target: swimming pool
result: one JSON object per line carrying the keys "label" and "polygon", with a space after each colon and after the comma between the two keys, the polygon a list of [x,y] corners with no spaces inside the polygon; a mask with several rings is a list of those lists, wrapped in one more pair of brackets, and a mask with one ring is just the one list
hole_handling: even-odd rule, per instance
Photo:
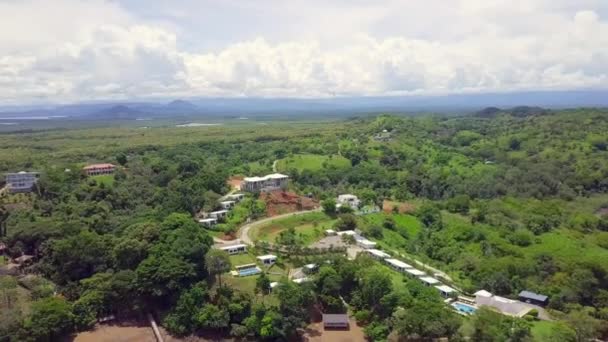
{"label": "swimming pool", "polygon": [[476,309],[475,307],[461,302],[456,302],[452,304],[453,307],[460,312],[468,315],[471,314],[475,313]]}
{"label": "swimming pool", "polygon": [[259,268],[255,267],[253,268],[242,269],[238,271],[239,276],[248,276],[257,274],[261,272],[261,271]]}

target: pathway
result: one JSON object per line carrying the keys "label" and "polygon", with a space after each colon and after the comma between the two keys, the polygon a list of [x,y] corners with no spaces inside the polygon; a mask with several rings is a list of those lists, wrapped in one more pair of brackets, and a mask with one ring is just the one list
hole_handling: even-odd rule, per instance
{"label": "pathway", "polygon": [[276,168],[278,160],[279,159],[275,160],[274,161],[272,165],[272,167],[273,173],[277,173],[277,166]]}

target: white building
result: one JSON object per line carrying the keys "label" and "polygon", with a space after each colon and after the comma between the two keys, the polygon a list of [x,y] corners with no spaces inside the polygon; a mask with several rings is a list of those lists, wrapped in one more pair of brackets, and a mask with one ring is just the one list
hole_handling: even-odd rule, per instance
{"label": "white building", "polygon": [[332,236],[336,235],[336,231],[332,229],[329,229],[325,230],[325,235],[328,236]]}
{"label": "white building", "polygon": [[245,177],[241,185],[241,190],[252,192],[269,191],[277,190],[286,189],[288,184],[288,176],[286,175],[276,173],[260,177]]}
{"label": "white building", "polygon": [[361,238],[356,240],[357,245],[365,249],[371,249],[376,247],[377,243],[366,239],[365,238]]}
{"label": "white building", "polygon": [[376,249],[367,249],[367,252],[373,257],[380,260],[386,259],[390,258],[390,255],[380,250]]}
{"label": "white building", "polygon": [[209,213],[209,217],[214,218],[217,220],[220,220],[226,218],[228,211],[226,210],[219,210],[221,211],[216,211]]}
{"label": "white building", "polygon": [[270,255],[266,255],[258,256],[257,259],[259,260],[265,265],[273,265],[275,262],[276,264],[277,256],[268,254]]}
{"label": "white building", "polygon": [[452,296],[452,295],[457,293],[458,292],[454,289],[446,285],[437,285],[439,286],[435,286],[435,287],[440,293],[443,297],[447,298]]}
{"label": "white building", "polygon": [[198,220],[199,224],[200,224],[206,227],[211,227],[217,224],[217,222],[218,222],[216,218],[213,218],[209,217],[211,218],[200,219]]}
{"label": "white building", "polygon": [[248,247],[244,244],[234,244],[236,245],[222,246],[216,247],[219,249],[225,251],[229,254],[231,255],[235,254],[244,253],[246,252],[246,247]]}
{"label": "white building", "polygon": [[358,209],[360,205],[360,201],[357,196],[350,194],[344,194],[338,196],[336,207],[338,208],[344,205],[346,205],[354,209]]}
{"label": "white building", "polygon": [[440,284],[440,281],[432,277],[421,277],[420,280],[427,286],[434,286]]}
{"label": "white building", "polygon": [[398,271],[402,272],[406,272],[412,269],[412,266],[399,260],[395,259],[385,259],[385,261],[389,266]]}
{"label": "white building", "polygon": [[412,269],[408,269],[404,271],[409,275],[413,277],[421,277],[426,276],[426,273],[417,269],[411,268]]}
{"label": "white building", "polygon": [[353,230],[348,230],[344,231],[341,231],[337,232],[338,237],[339,236],[346,235],[352,236],[356,236],[358,234]]}
{"label": "white building", "polygon": [[31,192],[34,186],[38,182],[39,172],[31,172],[21,171],[17,173],[6,173],[6,181],[7,187],[10,193],[20,193]]}
{"label": "white building", "polygon": [[236,194],[231,194],[226,196],[227,199],[234,201],[239,202],[244,198],[244,194],[238,193],[234,193]]}
{"label": "white building", "polygon": [[224,201],[220,202],[221,207],[225,210],[227,210],[233,208],[236,202],[234,201]]}

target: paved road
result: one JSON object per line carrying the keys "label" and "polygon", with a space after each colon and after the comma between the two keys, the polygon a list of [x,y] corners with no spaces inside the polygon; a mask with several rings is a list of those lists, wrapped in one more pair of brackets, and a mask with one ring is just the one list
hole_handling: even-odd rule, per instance
{"label": "paved road", "polygon": [[239,239],[242,243],[250,245],[254,245],[254,243],[249,236],[249,232],[251,228],[264,224],[280,219],[298,215],[308,214],[309,213],[318,212],[323,209],[319,208],[312,210],[301,211],[279,215],[267,218],[262,219],[254,222],[252,222],[243,226],[238,230],[237,235]]}

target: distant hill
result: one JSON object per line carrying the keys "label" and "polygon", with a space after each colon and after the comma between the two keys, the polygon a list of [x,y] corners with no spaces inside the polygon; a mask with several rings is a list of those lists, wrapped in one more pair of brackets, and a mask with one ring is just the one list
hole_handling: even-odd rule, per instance
{"label": "distant hill", "polygon": [[92,119],[98,119],[129,120],[133,120],[145,114],[142,112],[124,105],[116,105],[109,108],[101,110],[89,116]]}
{"label": "distant hill", "polygon": [[487,107],[473,114],[475,116],[483,118],[491,118],[495,117],[500,113],[503,111],[499,108],[495,107]]}
{"label": "distant hill", "polygon": [[175,100],[173,101],[172,101],[166,105],[166,108],[170,110],[176,110],[192,112],[197,111],[198,107],[192,103],[184,100]]}

